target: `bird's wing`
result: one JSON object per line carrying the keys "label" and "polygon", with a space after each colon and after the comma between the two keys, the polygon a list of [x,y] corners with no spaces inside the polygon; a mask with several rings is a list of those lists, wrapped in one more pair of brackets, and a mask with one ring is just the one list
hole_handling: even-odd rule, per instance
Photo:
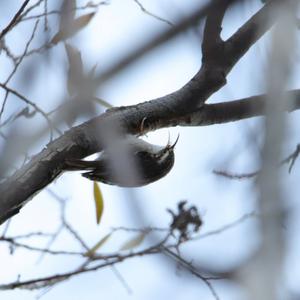
{"label": "bird's wing", "polygon": [[100,168],[101,169],[103,168],[103,164],[101,161],[97,160],[93,161],[77,160],[66,160],[65,163],[64,169],[68,171],[73,171],[88,170],[92,170]]}

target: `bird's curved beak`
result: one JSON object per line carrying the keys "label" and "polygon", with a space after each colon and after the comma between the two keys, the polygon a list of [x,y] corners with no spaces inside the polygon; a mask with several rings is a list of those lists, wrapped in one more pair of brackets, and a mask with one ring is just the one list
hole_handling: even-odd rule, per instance
{"label": "bird's curved beak", "polygon": [[176,145],[179,139],[179,136],[181,135],[178,134],[177,138],[173,144],[174,145],[169,145],[170,150],[171,149],[175,149],[174,148]]}

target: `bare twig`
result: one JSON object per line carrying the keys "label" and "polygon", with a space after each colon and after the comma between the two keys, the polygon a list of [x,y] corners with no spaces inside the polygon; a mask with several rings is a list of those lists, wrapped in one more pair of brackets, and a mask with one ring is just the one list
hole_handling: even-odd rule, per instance
{"label": "bare twig", "polygon": [[[33,289],[38,289],[46,287],[52,286],[60,282],[68,279],[76,275],[94,271],[108,266],[112,266],[123,261],[134,257],[155,254],[160,253],[161,242],[153,246],[152,246],[141,251],[133,252],[123,255],[118,254],[113,257],[109,256],[94,257],[93,259],[100,259],[105,261],[98,264],[92,267],[80,267],[72,271],[50,276],[24,281],[18,281],[7,284],[0,285],[0,290],[5,290],[18,288]],[[166,241],[163,239],[162,243]]]}
{"label": "bare twig", "polygon": [[37,28],[38,28],[39,20],[37,20],[35,24],[31,35],[27,43],[26,44],[25,48],[23,52],[17,59],[17,61],[14,67],[14,68],[4,83],[4,85],[7,85],[10,80],[16,72],[18,68],[22,62],[25,56],[26,58],[28,50],[28,49],[31,43],[32,42],[36,32]]}
{"label": "bare twig", "polygon": [[252,212],[245,214],[241,217],[233,222],[225,225],[219,228],[199,235],[194,237],[191,239],[192,241],[206,238],[211,236],[218,235],[241,224],[245,222],[246,220],[251,219],[257,216],[257,213],[255,212]]}
{"label": "bare twig", "polygon": [[162,232],[169,232],[170,230],[170,228],[166,228],[154,227],[151,226],[143,228],[135,228],[125,227],[119,226],[121,227],[114,227],[112,228],[112,232],[117,231],[122,231],[135,232],[148,233],[153,231]]}
{"label": "bare twig", "polygon": [[44,15],[45,13],[44,20],[44,31],[46,31],[50,28],[47,27],[49,26],[48,23],[48,2],[49,1],[45,0],[44,5]]}
{"label": "bare twig", "polygon": [[282,166],[284,164],[290,164],[288,170],[289,173],[291,173],[293,167],[300,153],[300,144],[298,144],[294,152],[291,154],[281,162]]}
{"label": "bare twig", "polygon": [[[47,189],[47,192],[58,202],[60,209],[61,219],[64,219],[66,205],[66,201],[50,189]],[[64,225],[61,221],[61,223],[56,230],[50,237],[50,238],[47,243],[45,248],[48,249],[54,244],[59,235],[63,232],[64,228]],[[40,256],[37,261],[38,262],[42,261],[46,254],[45,252],[42,252]]]}
{"label": "bare twig", "polygon": [[[36,19],[48,17],[52,15],[60,15],[62,11],[58,10],[52,10],[50,11],[44,11],[43,13],[30,16],[26,17],[25,15],[20,18],[20,22],[33,20]],[[107,1],[101,1],[97,3],[88,2],[86,5],[80,6],[75,7],[71,12],[74,11],[87,10],[85,9],[92,8],[97,8],[102,5],[107,5],[110,3]],[[68,14],[68,11],[67,12]],[[26,14],[27,16],[27,13]]]}
{"label": "bare twig", "polygon": [[216,300],[220,300],[220,297],[219,297],[210,281],[210,280],[215,279],[213,280],[220,279],[222,278],[212,278],[210,277],[208,278],[202,275],[193,265],[193,264],[185,260],[185,259],[169,249],[163,247],[163,253],[169,257],[170,257],[176,261],[179,265],[183,267],[187,270],[192,274],[203,281],[207,286]]}
{"label": "bare twig", "polygon": [[38,0],[38,1],[26,9],[22,14],[19,19],[19,22],[21,22],[23,18],[33,10],[39,6],[44,0]]}
{"label": "bare twig", "polygon": [[152,13],[145,8],[139,0],[133,0],[139,7],[141,10],[142,11],[146,14],[152,17],[169,25],[169,26],[173,26],[174,24],[171,22],[161,17],[157,16],[157,15]]}
{"label": "bare twig", "polygon": [[31,251],[38,252],[46,254],[57,255],[67,255],[84,256],[84,252],[67,251],[61,250],[51,250],[47,248],[44,248],[36,247],[21,243],[16,241],[14,237],[2,237],[4,236],[0,237],[0,242],[4,242],[8,243],[12,246],[18,248],[23,248]]}
{"label": "bare twig", "polygon": [[79,235],[69,223],[64,219],[63,220],[63,224],[66,230],[68,230],[70,234],[74,237],[75,240],[79,242],[84,249],[88,251],[89,249],[89,247],[87,245]]}
{"label": "bare twig", "polygon": [[27,104],[31,106],[39,113],[44,117],[48,124],[50,129],[51,141],[53,137],[53,128],[60,136],[62,133],[59,129],[55,128],[55,127],[51,120],[45,112],[36,104],[21,94],[15,90],[10,88],[6,85],[2,83],[0,83],[0,87],[2,88],[9,93],[10,93],[16,96]]}
{"label": "bare twig", "polygon": [[52,233],[38,232],[30,232],[30,233],[19,235],[14,236],[11,238],[15,240],[18,239],[26,239],[34,237],[48,237],[53,235]]}
{"label": "bare twig", "polygon": [[[219,176],[221,176],[230,179],[236,180],[249,179],[259,175],[260,171],[260,170],[255,171],[250,173],[237,173],[235,174],[231,172],[222,170],[213,170],[213,173]],[[290,174],[298,157],[300,153],[300,145],[299,143],[296,147],[295,151],[289,155],[279,163],[278,167],[280,167],[286,164],[289,164],[288,171]]]}
{"label": "bare twig", "polygon": [[[173,249],[177,249],[179,245],[178,242],[173,244],[168,242],[171,236],[169,232],[157,243],[139,251],[133,251],[126,254],[116,253],[115,254],[101,255],[96,254],[89,258],[85,263],[80,265],[79,267],[72,271],[46,277],[34,279],[26,281],[18,281],[3,285],[0,285],[0,290],[19,288],[32,289],[36,289],[48,287],[52,287],[56,284],[77,275],[98,270],[109,266],[114,268],[115,264],[120,263],[128,259],[140,256],[163,253],[170,257],[194,275],[202,280],[207,285],[215,299],[219,299],[218,295],[210,282],[212,280],[217,280],[222,278],[210,275],[208,270],[198,270],[192,263],[187,261],[182,257],[171,250]],[[20,239],[38,236],[46,236],[46,234],[39,232],[19,236],[0,238],[0,241],[7,242],[13,247],[19,247],[45,254],[56,255],[67,255],[84,256],[85,253],[69,251],[61,251],[49,250],[49,248],[43,248],[33,247],[16,241],[16,239]],[[251,217],[256,215],[253,213],[248,213],[237,220],[216,230],[212,231],[191,239],[191,241],[204,238],[221,233],[235,226],[237,226]],[[118,278],[119,278],[126,287],[126,289],[130,289],[118,272]],[[120,230],[132,230],[129,228],[121,227]],[[91,262],[95,264],[91,267],[89,266]],[[208,275],[202,275],[203,272]],[[143,231],[145,229],[139,229]],[[180,242],[181,245],[184,242]],[[98,261],[100,262],[95,265]]]}
{"label": "bare twig", "polygon": [[9,24],[4,28],[0,34],[0,40],[11,30],[18,21],[20,17],[20,16],[29,2],[31,0],[25,0],[18,11],[17,12]]}
{"label": "bare twig", "polygon": [[3,50],[7,56],[9,58],[10,58],[14,65],[17,63],[18,59],[12,52],[6,44],[4,38],[1,42],[0,50],[0,54],[2,49]]}
{"label": "bare twig", "polygon": [[31,113],[29,110],[29,108],[27,105],[26,107],[22,109],[17,113],[15,113],[10,116],[4,121],[0,124],[0,128],[1,128],[7,125],[12,122],[13,122],[17,119],[23,116],[23,117],[28,118],[32,118],[36,113],[36,111],[34,109]]}
{"label": "bare twig", "polygon": [[9,93],[8,91],[5,91],[5,94],[3,102],[1,107],[0,116],[0,122],[2,117],[2,116],[4,112],[5,108]]}

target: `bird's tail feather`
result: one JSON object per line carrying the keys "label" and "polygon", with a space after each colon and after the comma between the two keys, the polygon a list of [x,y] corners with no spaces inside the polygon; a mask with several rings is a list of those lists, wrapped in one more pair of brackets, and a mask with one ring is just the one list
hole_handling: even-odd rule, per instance
{"label": "bird's tail feather", "polygon": [[76,160],[75,160],[66,160],[65,163],[64,169],[68,171],[72,171],[89,170],[93,170],[97,166],[97,162],[95,161]]}

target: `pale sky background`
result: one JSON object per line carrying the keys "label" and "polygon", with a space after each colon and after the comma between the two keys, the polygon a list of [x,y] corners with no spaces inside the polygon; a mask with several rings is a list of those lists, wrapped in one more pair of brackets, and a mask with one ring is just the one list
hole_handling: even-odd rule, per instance
{"label": "pale sky background", "polygon": [[[201,233],[216,229],[236,220],[255,209],[256,194],[253,189],[254,181],[232,181],[217,177],[212,173],[212,169],[226,169],[241,173],[255,171],[258,166],[258,148],[253,143],[253,138],[261,140],[256,131],[261,123],[261,117],[241,122],[195,128],[171,128],[149,134],[146,139],[154,143],[163,145],[167,143],[169,133],[173,142],[180,133],[180,138],[175,150],[176,162],[170,174],[161,180],[148,186],[131,190],[100,184],[104,197],[104,213],[100,226],[96,225],[91,182],[80,176],[80,172],[64,174],[48,188],[68,200],[66,218],[81,235],[89,246],[93,245],[114,226],[158,226],[167,227],[170,221],[166,208],[175,209],[180,200],[187,199],[189,203],[197,206],[203,217],[204,223]],[[205,284],[185,271],[176,269],[176,265],[162,256],[151,256],[131,259],[116,266],[132,290],[132,295],[127,292],[110,268],[78,276],[56,286],[43,296],[43,300],[58,299],[70,300],[89,299],[173,299],[214,299]],[[201,63],[201,42],[198,31],[193,29],[153,51],[107,83],[99,91],[99,96],[114,105],[130,105],[165,95],[183,86],[198,70]],[[88,26],[68,41],[81,51],[83,62],[87,71],[97,62],[97,72],[107,68],[118,58],[169,25],[144,14],[133,0],[112,0],[110,5],[100,7],[97,14]],[[21,72],[9,85],[19,89],[46,110],[54,108],[66,96],[65,73],[68,65],[63,45],[59,44],[50,53],[54,55],[45,60],[39,55],[35,55],[24,64],[28,68],[27,72]],[[226,268],[246,258],[255,248],[258,241],[253,220],[242,224],[219,235],[183,245],[181,249],[183,256],[197,264],[213,265]],[[264,79],[268,54],[266,41],[262,40],[249,51],[228,76],[228,84],[213,96],[208,102],[232,100],[264,92]],[[47,257],[37,263],[39,255],[18,248],[12,257],[5,244],[0,244],[0,283],[14,281],[20,273],[22,280],[63,272],[76,268],[81,262],[76,258],[67,256]],[[284,284],[286,288],[299,292],[299,263],[300,239],[295,233],[300,231],[299,214],[299,166],[297,162],[291,176],[287,176],[287,169],[283,168],[286,185],[286,204],[293,210],[290,219],[285,226],[290,251],[287,257],[287,280]],[[35,197],[13,220],[9,230],[10,235],[34,231],[54,232],[58,227],[59,207],[46,190]],[[199,5],[198,0],[140,0],[148,10],[172,22],[186,15]],[[261,6],[260,1],[247,1],[237,14],[227,14],[224,23],[223,37],[227,37]],[[224,281],[212,282],[221,300],[233,300],[242,299],[242,293],[238,288]],[[299,141],[297,134],[299,113],[292,113],[290,120],[289,140],[286,147],[287,154],[293,151]],[[0,296],[3,300],[33,300],[40,292],[16,291],[2,292]],[[134,235],[122,233],[114,235],[103,248],[106,253],[117,251],[123,243]],[[77,243],[66,234],[61,234],[52,249],[80,250]],[[11,45],[25,43],[24,34],[30,28],[29,23],[7,37],[7,42]],[[19,6],[21,1],[14,1],[1,13],[0,29],[5,25]],[[24,80],[33,62],[38,65],[38,74],[29,80]],[[30,130],[42,123],[42,119],[35,121],[22,120],[21,125]],[[0,64],[8,73],[11,66],[4,59]],[[292,86],[299,87],[300,83],[296,73]],[[45,241],[35,240],[34,245],[45,246]],[[9,103],[8,112],[14,110],[16,103]],[[35,153],[41,150],[43,143],[35,146]],[[0,74],[1,82],[6,75]],[[150,241],[146,240],[140,249]],[[49,36],[56,33],[54,28]],[[1,0],[1,9],[5,6]]]}

